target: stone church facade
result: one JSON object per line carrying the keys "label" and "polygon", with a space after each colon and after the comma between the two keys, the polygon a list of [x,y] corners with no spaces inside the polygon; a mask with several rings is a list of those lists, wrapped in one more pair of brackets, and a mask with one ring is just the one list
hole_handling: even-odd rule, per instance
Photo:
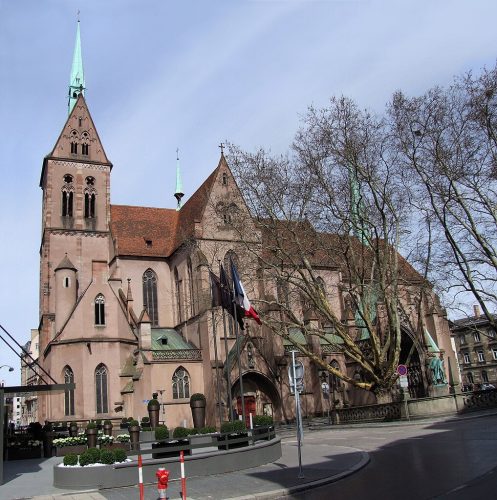
{"label": "stone church facade", "polygon": [[[118,205],[110,203],[112,165],[99,138],[84,96],[84,79],[80,85],[71,82],[69,116],[53,149],[43,160],[40,184],[43,194],[40,264],[40,288],[39,361],[57,382],[75,382],[75,390],[51,395],[40,395],[38,404],[39,420],[59,421],[147,416],[146,403],[156,391],[162,404],[161,419],[169,426],[192,425],[188,396],[198,392],[206,394],[208,425],[219,425],[217,383],[220,387],[222,421],[228,418],[228,391],[240,410],[239,372],[234,357],[235,336],[230,317],[223,318],[221,308],[210,308],[209,269],[217,272],[220,261],[237,260],[249,296],[255,299],[263,294],[276,293],[275,283],[265,283],[243,274],[244,269],[254,268],[256,251],[250,254],[244,251],[228,221],[216,208],[221,204],[247,210],[242,196],[223,154],[213,172],[179,210]],[[246,329],[240,343],[244,393],[247,412],[272,415],[277,422],[294,419],[294,403],[290,393],[287,373],[291,347],[252,320],[246,320]],[[304,416],[326,413],[330,402],[321,390],[323,375],[306,358],[300,357],[305,367],[305,388],[301,399]],[[440,306],[433,306],[425,315],[431,341],[449,358],[453,356],[447,322]],[[332,399],[343,406],[371,403],[371,395],[337,380],[331,380]],[[416,396],[429,395],[429,383],[426,371],[429,341],[424,337],[418,345],[426,347],[413,357],[412,373],[418,373]],[[318,342],[312,348],[318,356],[353,375],[355,367],[329,344]],[[338,289],[340,277],[336,269],[322,270],[325,287]],[[345,317],[344,301],[332,305]],[[230,361],[230,370],[225,369],[227,357]],[[413,343],[402,347],[408,352]],[[272,311],[260,311],[261,316]]]}

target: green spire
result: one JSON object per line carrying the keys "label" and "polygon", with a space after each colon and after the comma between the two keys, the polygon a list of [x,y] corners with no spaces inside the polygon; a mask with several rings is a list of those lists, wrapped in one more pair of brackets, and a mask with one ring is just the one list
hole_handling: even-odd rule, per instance
{"label": "green spire", "polygon": [[177,200],[177,205],[176,209],[178,212],[181,208],[181,200],[184,195],[183,190],[180,172],[179,151],[179,149],[176,150],[177,154],[176,175],[176,191],[174,195]]}
{"label": "green spire", "polygon": [[79,94],[83,93],[84,96],[85,84],[81,47],[80,30],[80,22],[78,18],[76,40],[74,50],[69,86],[69,93],[68,112],[70,113],[72,110]]}

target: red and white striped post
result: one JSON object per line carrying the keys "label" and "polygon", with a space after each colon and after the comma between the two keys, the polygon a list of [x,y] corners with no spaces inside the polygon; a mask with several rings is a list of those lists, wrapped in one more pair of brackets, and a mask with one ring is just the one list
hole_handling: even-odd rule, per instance
{"label": "red and white striped post", "polygon": [[187,500],[186,491],[186,482],[184,464],[184,453],[181,449],[180,454],[180,458],[181,478],[181,487],[182,491],[181,492],[182,496],[182,500]]}
{"label": "red and white striped post", "polygon": [[140,453],[138,456],[138,466],[139,482],[139,486],[140,500],[144,500],[144,486],[143,481],[142,462],[142,457]]}

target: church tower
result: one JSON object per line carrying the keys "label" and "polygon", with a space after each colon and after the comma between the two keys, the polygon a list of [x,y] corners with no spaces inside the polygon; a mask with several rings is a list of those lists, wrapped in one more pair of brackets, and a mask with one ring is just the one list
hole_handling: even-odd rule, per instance
{"label": "church tower", "polygon": [[[40,357],[50,371],[50,358],[47,354],[53,341],[64,326],[71,312],[71,307],[95,278],[95,269],[106,269],[109,254],[110,192],[110,174],[112,165],[107,158],[84,97],[85,84],[81,51],[80,28],[78,21],[76,38],[69,89],[69,115],[52,151],[44,158],[40,181],[40,186],[43,192],[41,245],[40,252]],[[71,276],[64,276],[66,286],[55,282],[62,268],[70,270]],[[71,299],[66,297],[64,307],[59,303],[61,294],[71,294]],[[51,375],[59,382],[63,382],[63,374],[55,372]],[[100,274],[101,281],[106,281],[103,270]]]}

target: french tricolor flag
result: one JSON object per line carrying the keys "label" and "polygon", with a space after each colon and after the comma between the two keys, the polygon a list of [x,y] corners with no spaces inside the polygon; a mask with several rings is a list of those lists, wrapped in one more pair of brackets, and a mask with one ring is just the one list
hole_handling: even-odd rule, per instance
{"label": "french tricolor flag", "polygon": [[255,309],[251,305],[242,283],[235,265],[232,259],[230,259],[232,276],[234,289],[235,301],[245,312],[245,317],[252,318],[260,325],[262,324],[259,316]]}

